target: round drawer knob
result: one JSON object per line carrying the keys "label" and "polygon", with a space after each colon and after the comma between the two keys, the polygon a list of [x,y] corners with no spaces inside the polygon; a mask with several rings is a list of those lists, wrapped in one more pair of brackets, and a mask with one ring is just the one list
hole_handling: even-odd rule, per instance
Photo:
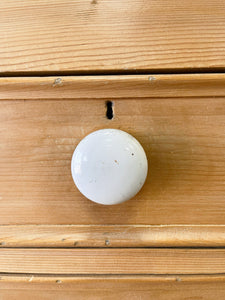
{"label": "round drawer knob", "polygon": [[89,199],[100,204],[111,205],[121,203],[131,198],[137,194],[143,185],[147,176],[148,164],[145,152],[139,142],[131,135],[123,131],[115,129],[103,129],[91,133],[80,141],[73,154],[71,165],[72,176],[75,183],[80,192]]}

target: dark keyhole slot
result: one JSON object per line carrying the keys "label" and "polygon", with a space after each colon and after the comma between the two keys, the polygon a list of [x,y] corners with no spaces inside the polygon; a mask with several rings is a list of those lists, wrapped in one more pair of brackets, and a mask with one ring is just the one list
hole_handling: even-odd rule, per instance
{"label": "dark keyhole slot", "polygon": [[113,102],[111,101],[107,101],[106,104],[107,109],[106,114],[107,119],[111,120],[112,118],[113,120]]}

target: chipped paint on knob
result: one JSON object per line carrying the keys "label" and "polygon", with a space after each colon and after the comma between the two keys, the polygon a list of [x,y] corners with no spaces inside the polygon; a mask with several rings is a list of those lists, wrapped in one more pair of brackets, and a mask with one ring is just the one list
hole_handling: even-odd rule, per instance
{"label": "chipped paint on knob", "polygon": [[146,179],[148,168],[147,158],[144,150],[139,142],[131,135],[123,131],[115,129],[103,129],[91,133],[84,138],[77,146],[73,154],[71,166],[72,176],[77,187],[82,194],[89,199],[99,204],[110,205],[121,203],[130,199],[137,194],[142,187]]}

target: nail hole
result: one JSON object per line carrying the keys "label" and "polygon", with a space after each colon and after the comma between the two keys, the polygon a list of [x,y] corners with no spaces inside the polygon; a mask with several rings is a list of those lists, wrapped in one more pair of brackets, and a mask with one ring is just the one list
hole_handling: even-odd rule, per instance
{"label": "nail hole", "polygon": [[106,104],[107,110],[106,111],[106,115],[107,119],[111,120],[112,118],[113,120],[113,102],[111,101],[107,101]]}
{"label": "nail hole", "polygon": [[59,284],[63,282],[60,280],[56,280],[56,284],[57,283]]}
{"label": "nail hole", "polygon": [[108,246],[110,245],[110,241],[109,240],[105,240],[105,245]]}

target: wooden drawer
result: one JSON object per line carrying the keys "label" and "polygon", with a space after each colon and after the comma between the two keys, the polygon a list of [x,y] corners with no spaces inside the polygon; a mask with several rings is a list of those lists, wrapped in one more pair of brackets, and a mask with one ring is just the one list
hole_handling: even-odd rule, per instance
{"label": "wooden drawer", "polygon": [[225,4],[223,0],[201,0],[195,1],[179,0],[116,0],[112,1],[108,0],[20,0],[15,4],[15,0],[2,0],[0,4],[0,51],[1,55],[0,72],[4,74],[50,74],[54,73],[69,74],[76,72],[90,74],[108,72],[114,73],[139,72],[178,72],[198,70],[203,71],[224,70],[225,42],[224,36],[225,32]]}
{"label": "wooden drawer", "polygon": [[[157,225],[180,224],[203,225],[224,225],[225,215],[225,187],[224,183],[225,173],[225,158],[224,154],[225,140],[225,102],[223,85],[225,81],[224,75],[169,75],[154,76],[84,77],[62,77],[59,84],[55,84],[56,78],[48,78],[0,79],[1,102],[0,113],[2,128],[0,135],[1,142],[0,221],[1,225],[30,224],[43,224],[54,225],[59,224],[96,225]],[[72,154],[77,144],[86,134],[101,128],[119,128],[132,134],[140,141],[146,151],[149,162],[149,172],[147,180],[141,192],[130,201],[114,206],[102,206],[85,199],[76,188],[72,180],[70,168]],[[106,118],[106,100],[112,100],[114,105],[114,117],[111,121]]]}
{"label": "wooden drawer", "polygon": [[[224,129],[225,76],[221,74],[201,75],[134,75],[120,76],[48,77],[0,78],[0,139],[1,143],[0,170],[0,269],[1,275],[0,288],[3,299],[46,297],[50,299],[69,299],[74,296],[80,299],[115,299],[119,297],[130,298],[130,292],[135,297],[164,299],[168,296],[178,300],[190,296],[211,299],[216,292],[219,300],[224,298],[224,249],[211,248],[225,246],[224,201],[225,190],[224,181],[225,164],[224,149],[225,136]],[[78,142],[88,133],[99,128],[119,128],[131,133],[142,143],[149,160],[149,175],[141,192],[131,200],[120,205],[107,207],[92,203],[80,194],[72,181],[70,169],[71,156]],[[113,101],[114,117],[111,121],[106,118],[106,101]]]}

